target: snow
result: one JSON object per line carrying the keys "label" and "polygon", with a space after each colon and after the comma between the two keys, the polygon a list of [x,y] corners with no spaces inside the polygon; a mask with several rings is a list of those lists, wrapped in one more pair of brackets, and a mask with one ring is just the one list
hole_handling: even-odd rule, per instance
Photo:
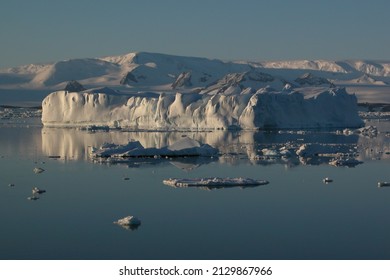
{"label": "snow", "polygon": [[196,179],[170,178],[162,181],[164,184],[169,185],[175,187],[225,187],[230,186],[228,187],[235,186],[254,186],[265,185],[270,182],[263,180],[257,180],[249,178],[226,178],[214,177],[212,178],[194,178]]}
{"label": "snow", "polygon": [[32,83],[47,86],[52,86],[57,85],[61,83],[66,82],[73,80],[81,80],[103,76],[110,72],[117,71],[117,67],[109,63],[99,59],[72,59],[70,60],[57,62],[52,65],[37,72],[36,76],[33,78]]}
{"label": "snow", "polygon": [[194,57],[190,57],[144,52],[134,52],[122,55],[99,58],[83,58],[60,61],[49,64],[34,64],[0,70],[0,104],[10,105],[9,100],[17,98],[18,102],[27,101],[19,98],[18,92],[27,91],[29,103],[40,104],[43,98],[42,93],[51,92],[65,88],[68,82],[75,80],[86,88],[107,87],[119,89],[124,92],[133,94],[154,91],[172,93],[179,89],[183,93],[195,91],[214,95],[218,93],[229,96],[246,93],[252,94],[261,88],[269,86],[280,92],[288,84],[291,89],[295,88],[305,95],[306,87],[333,86],[346,87],[349,93],[355,93],[360,102],[377,102],[390,103],[390,61],[348,60],[333,61],[319,60],[308,60],[257,62],[243,61],[238,62]]}
{"label": "snow", "polygon": [[212,94],[191,93],[157,94],[158,98],[153,96],[131,95],[126,95],[107,90],[103,92],[75,92],[57,91],[47,96],[42,103],[42,123],[46,126],[84,127],[93,125],[102,126],[141,129],[153,129],[166,130],[189,129],[195,130],[216,129],[304,128],[343,127],[358,127],[363,124],[358,114],[356,97],[347,93],[344,88],[331,88],[325,89],[319,93],[307,98],[300,91],[276,91],[270,88],[262,88],[253,93],[236,91],[230,91],[228,95],[216,93]]}
{"label": "snow", "polygon": [[160,148],[144,148],[139,141],[131,141],[125,145],[118,145],[110,143],[105,143],[98,149],[93,147],[91,148],[90,155],[95,158],[116,157],[126,158],[129,157],[174,157],[197,156],[214,156],[218,155],[218,150],[214,148],[207,144],[202,144],[195,140],[191,139],[187,137],[183,137],[183,138],[169,146],[167,146]]}

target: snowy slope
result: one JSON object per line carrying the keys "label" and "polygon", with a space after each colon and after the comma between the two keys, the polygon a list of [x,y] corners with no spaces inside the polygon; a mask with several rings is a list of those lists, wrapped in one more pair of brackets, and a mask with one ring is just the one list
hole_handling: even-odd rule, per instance
{"label": "snowy slope", "polygon": [[[122,55],[99,58],[74,59],[62,61],[51,64],[28,65],[6,69],[0,69],[0,90],[9,89],[9,94],[13,94],[13,90],[22,90],[52,91],[64,89],[69,81],[77,81],[86,88],[102,87],[106,86],[118,89],[124,92],[144,92],[155,91],[174,92],[178,91],[182,92],[201,91],[212,94],[217,90],[224,92],[229,88],[228,93],[250,88],[254,91],[268,86],[280,91],[286,83],[296,87],[339,86],[346,87],[349,93],[356,93],[359,102],[385,102],[390,103],[390,61],[348,60],[341,61],[309,60],[258,62],[244,61],[224,61],[213,59],[142,52],[135,52]],[[307,84],[302,78],[313,80]],[[0,105],[2,100],[2,95],[0,95]]]}

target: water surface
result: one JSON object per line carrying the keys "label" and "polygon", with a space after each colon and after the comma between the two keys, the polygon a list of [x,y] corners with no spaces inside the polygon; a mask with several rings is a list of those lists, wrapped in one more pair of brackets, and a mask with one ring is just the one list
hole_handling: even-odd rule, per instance
{"label": "water surface", "polygon": [[[390,224],[387,219],[390,208],[390,188],[377,188],[377,181],[389,181],[389,138],[383,133],[373,139],[357,135],[347,136],[325,131],[293,132],[178,132],[174,133],[109,131],[90,132],[71,129],[56,129],[42,128],[38,122],[12,122],[2,121],[0,128],[0,212],[1,225],[0,258],[5,259],[390,259]],[[97,146],[105,142],[125,143],[130,139],[138,140],[146,147],[161,147],[172,143],[184,135],[216,147],[222,152],[220,158],[196,159],[183,159],[135,160],[122,164],[93,163],[88,156],[88,146]],[[330,166],[325,160],[301,161],[296,157],[288,159],[256,157],[262,148],[279,147],[287,144],[318,143],[346,145],[359,151],[358,157],[363,163],[351,168]],[[172,177],[186,178],[213,177],[245,177],[268,180],[270,185],[244,188],[240,187],[215,189],[195,188],[173,188],[162,183],[164,179]],[[112,222],[128,215],[136,215],[143,223],[135,230],[122,228]],[[33,186],[47,190],[36,201],[28,200]],[[35,174],[32,169],[39,166],[46,170],[40,174]],[[321,181],[326,177],[333,178],[333,182],[327,185]],[[381,131],[388,130],[385,122]]]}

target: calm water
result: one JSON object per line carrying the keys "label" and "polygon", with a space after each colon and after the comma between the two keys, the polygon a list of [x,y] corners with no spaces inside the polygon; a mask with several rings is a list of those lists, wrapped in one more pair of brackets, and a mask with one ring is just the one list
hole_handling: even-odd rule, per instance
{"label": "calm water", "polygon": [[[390,188],[377,188],[377,181],[390,181],[389,138],[382,133],[377,137],[346,136],[325,132],[230,132],[189,133],[125,132],[121,131],[92,133],[70,129],[43,129],[36,121],[28,125],[23,122],[15,124],[8,121],[0,124],[0,214],[1,226],[0,259],[390,259]],[[86,153],[88,146],[97,146],[105,142],[125,143],[130,139],[138,140],[146,147],[159,147],[173,143],[184,134],[219,148],[223,156],[212,159],[146,160],[114,165],[93,163]],[[357,148],[362,163],[353,168],[331,166],[321,161],[304,164],[297,159],[259,159],[254,157],[263,147],[279,147],[287,143],[306,143],[341,144]],[[225,188],[209,190],[196,188],[173,188],[162,184],[163,179],[172,177],[189,178],[214,176],[227,177],[246,177],[269,180],[269,185],[247,188]],[[127,215],[135,215],[143,221],[137,230],[124,229],[112,222]],[[47,191],[34,201],[28,200],[34,185]],[[331,177],[335,182],[328,184],[322,183],[323,177]],[[34,174],[33,169],[38,166],[46,170],[40,174]]]}

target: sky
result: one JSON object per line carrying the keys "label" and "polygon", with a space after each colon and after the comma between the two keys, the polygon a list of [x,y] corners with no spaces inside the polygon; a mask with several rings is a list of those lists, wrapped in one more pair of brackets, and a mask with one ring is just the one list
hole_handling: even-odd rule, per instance
{"label": "sky", "polygon": [[0,68],[4,68],[34,63],[46,63],[75,58],[88,58],[119,55],[136,51],[141,51],[232,60],[244,60],[265,61],[269,60],[324,59],[334,60],[345,59],[390,59],[390,1],[386,0],[329,0],[325,1],[307,0],[188,0],[112,0],[108,1],[92,0],[36,0],[32,1],[12,0],[1,0],[0,11]]}

